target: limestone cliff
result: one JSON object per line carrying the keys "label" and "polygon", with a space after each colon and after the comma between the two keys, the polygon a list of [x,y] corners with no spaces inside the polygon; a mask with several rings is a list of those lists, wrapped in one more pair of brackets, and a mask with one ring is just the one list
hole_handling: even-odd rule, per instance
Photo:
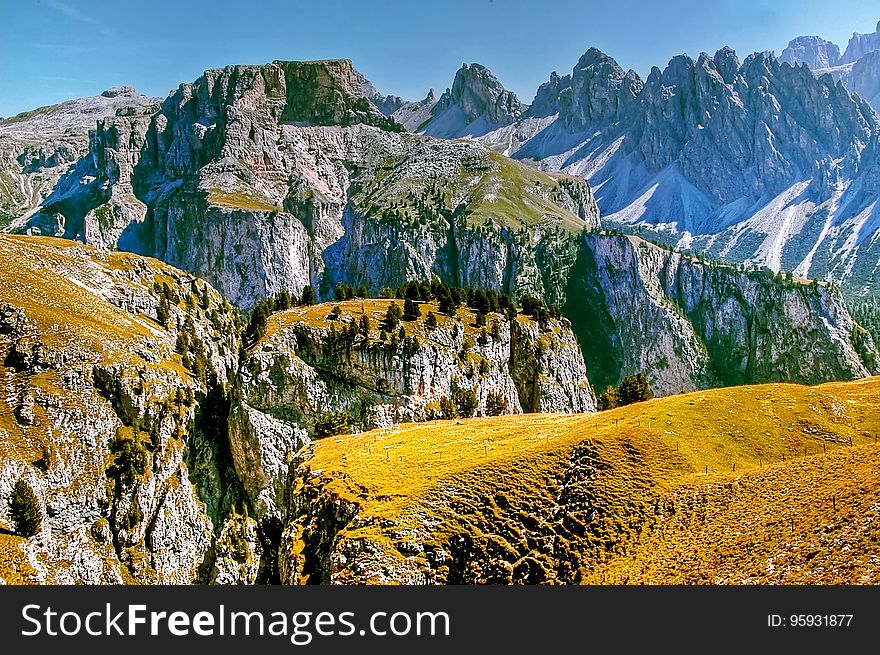
{"label": "limestone cliff", "polygon": [[204,277],[234,303],[248,308],[258,299],[282,290],[299,291],[309,282],[326,296],[339,279],[366,285],[373,291],[435,274],[452,284],[547,296],[553,302],[559,301],[545,285],[552,273],[535,258],[565,256],[566,245],[559,232],[574,233],[599,221],[590,186],[571,176],[545,174],[493,154],[478,144],[446,141],[403,133],[401,125],[380,113],[363,93],[362,79],[347,60],[323,62],[276,62],[262,66],[235,66],[206,73],[192,84],[181,85],[152,117],[118,117],[102,121],[92,140],[90,155],[76,174],[63,181],[24,228],[31,233],[63,235],[102,247],[119,247],[155,257]]}
{"label": "limestone cliff", "polygon": [[[233,313],[220,296],[203,282],[158,262],[127,254],[102,252],[67,241],[3,236],[0,243],[4,264],[0,279],[0,355],[2,359],[3,400],[0,404],[0,520],[9,526],[9,496],[16,481],[25,480],[37,497],[44,518],[36,536],[10,544],[1,577],[42,583],[186,583],[210,580],[214,560],[213,535],[241,503],[223,453],[228,450],[212,417],[222,411],[216,398],[236,363],[238,346]],[[16,552],[28,564],[14,572],[5,567]]]}
{"label": "limestone cliff", "polygon": [[790,381],[812,384],[831,379],[852,379],[876,373],[876,349],[869,339],[862,341],[854,335],[860,329],[849,315],[839,291],[827,285],[750,269],[708,262],[656,246],[636,237],[620,237],[597,232],[586,235],[568,294],[570,305],[568,309],[578,327],[593,383],[599,389],[634,371],[646,371],[654,394],[664,395],[708,387],[777,381]]}
{"label": "limestone cliff", "polygon": [[130,87],[114,87],[97,96],[68,101],[57,105],[43,107],[5,119],[0,119],[0,228],[25,220],[44,199],[53,192],[65,174],[74,169],[89,152],[90,132],[95,129],[95,123],[107,117],[146,114],[152,114],[158,107],[159,99],[145,97]]}
{"label": "limestone cliff", "polygon": [[[244,358],[236,385],[239,403],[232,407],[230,435],[237,468],[259,513],[276,512],[282,507],[290,459],[329,414],[342,414],[346,422],[343,431],[389,428],[397,424],[463,416],[505,415],[526,412],[592,412],[596,407],[582,354],[566,319],[552,320],[542,326],[524,314],[510,320],[497,313],[488,314],[486,327],[476,327],[474,311],[460,308],[454,317],[440,314],[436,303],[419,303],[422,319],[404,321],[388,334],[381,325],[392,300],[349,300],[332,306],[328,304],[294,309],[272,315],[267,334]],[[435,312],[436,327],[426,321],[427,312]]]}

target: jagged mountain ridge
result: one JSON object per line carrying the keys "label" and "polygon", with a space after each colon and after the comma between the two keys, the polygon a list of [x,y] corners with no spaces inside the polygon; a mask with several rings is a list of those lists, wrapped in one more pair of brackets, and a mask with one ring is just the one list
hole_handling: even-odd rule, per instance
{"label": "jagged mountain ridge", "polygon": [[880,121],[869,105],[826,76],[817,78],[806,68],[780,63],[771,53],[757,53],[741,61],[726,47],[713,56],[703,53],[696,60],[684,55],[673,58],[664,70],[655,68],[644,82],[633,71],[625,72],[613,59],[593,48],[582,57],[570,76],[553,75],[537,92],[534,104],[516,121],[478,138],[481,142],[516,159],[531,161],[545,170],[563,171],[589,180],[606,221],[622,225],[648,227],[658,238],[685,248],[707,251],[719,257],[836,281],[855,294],[873,291],[880,259],[876,236],[879,225],[875,204],[880,176]]}
{"label": "jagged mountain ridge", "polygon": [[[662,300],[663,270],[648,266],[619,291],[582,267],[606,257],[623,238],[598,239],[589,234],[600,226],[592,188],[577,176],[539,171],[511,160],[471,140],[446,140],[405,133],[364,96],[365,81],[347,60],[323,62],[283,62],[210,71],[194,83],[181,85],[155,114],[107,118],[98,125],[89,154],[44,203],[25,229],[78,239],[105,248],[117,247],[153,256],[204,277],[236,304],[248,308],[258,299],[285,290],[298,293],[309,283],[326,299],[338,282],[366,286],[374,293],[409,280],[438,278],[454,286],[491,289],[519,297],[529,294],[567,308],[595,379],[605,385],[644,369],[657,395],[701,388],[725,382],[711,371],[723,370],[732,351],[744,353],[738,383],[788,379],[807,382],[862,376],[873,370],[872,344],[858,350],[842,300],[823,286],[812,287],[810,300],[794,325],[826,335],[829,348],[816,357],[823,365],[802,358],[784,362],[745,333],[732,335],[723,347],[706,349],[714,337],[705,330],[705,317],[681,319],[676,312],[705,300],[709,307],[725,307],[730,325],[745,325],[753,311],[746,302],[730,304],[730,293],[748,280],[709,276],[708,281]],[[619,124],[619,118],[638,108],[645,93],[637,76],[622,71],[611,59],[594,49],[582,58],[572,77],[558,79],[552,116],[528,116],[524,121],[553,121],[548,130],[602,123]],[[641,134],[646,151],[662,165],[670,155],[650,145],[665,135]],[[764,308],[777,329],[791,320],[779,302]],[[639,249],[619,262],[627,275],[644,260]],[[727,51],[718,54],[718,66],[735,77],[734,54]],[[587,103],[573,89],[591,89]],[[662,84],[659,71],[645,88]],[[844,141],[833,134],[824,138],[833,143]],[[694,64],[682,57],[679,69]],[[699,268],[685,260],[688,271]]]}
{"label": "jagged mountain ridge", "polygon": [[838,46],[816,36],[807,36],[795,38],[782,53],[780,60],[794,65],[805,64],[814,71],[816,75],[830,74],[836,81],[840,81],[851,91],[857,93],[866,100],[877,110],[880,106],[880,46],[880,23],[878,23],[876,32],[868,34],[854,33],[842,56]]}

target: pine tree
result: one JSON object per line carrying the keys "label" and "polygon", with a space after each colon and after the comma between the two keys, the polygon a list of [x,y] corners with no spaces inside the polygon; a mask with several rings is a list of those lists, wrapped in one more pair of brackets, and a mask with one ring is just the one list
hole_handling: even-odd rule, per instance
{"label": "pine tree", "polygon": [[486,403],[486,414],[489,416],[499,416],[506,413],[508,405],[507,401],[501,392],[489,392]]}
{"label": "pine tree", "polygon": [[286,290],[283,290],[277,294],[275,303],[277,311],[285,311],[289,309],[292,305],[292,300],[290,292]]}
{"label": "pine tree", "polygon": [[164,295],[160,297],[157,312],[157,321],[166,328],[170,314],[170,305],[168,299]]}
{"label": "pine tree", "polygon": [[600,395],[598,400],[599,408],[603,410],[611,409],[620,406],[620,401],[616,387],[612,385],[607,388],[605,392]]}
{"label": "pine tree", "polygon": [[648,383],[647,378],[643,371],[626,377],[618,388],[618,393],[621,406],[651,399],[653,395]]}
{"label": "pine tree", "polygon": [[454,301],[451,292],[447,291],[438,296],[438,301],[439,305],[438,310],[442,313],[449,316],[455,316],[458,307],[458,303]]}
{"label": "pine tree", "polygon": [[306,285],[303,290],[301,297],[300,304],[304,306],[310,306],[315,304],[316,297],[315,296],[314,290],[310,285]]}
{"label": "pine tree", "polygon": [[418,320],[421,316],[421,312],[419,307],[411,298],[407,297],[404,302],[403,312],[402,317],[404,321],[409,321]]}
{"label": "pine tree", "polygon": [[256,304],[251,316],[246,332],[246,342],[253,344],[260,340],[265,333],[270,312],[268,304],[265,300],[259,300]]}
{"label": "pine tree", "polygon": [[397,329],[402,313],[402,312],[398,304],[393,301],[389,306],[382,324],[382,329],[388,332],[392,332]]}
{"label": "pine tree", "polygon": [[433,311],[429,311],[426,320],[426,324],[428,328],[433,330],[438,327],[438,321],[436,315]]}
{"label": "pine tree", "polygon": [[10,498],[9,515],[14,527],[16,534],[25,537],[35,536],[41,527],[43,515],[38,498],[30,486],[23,478],[19,478],[14,487]]}

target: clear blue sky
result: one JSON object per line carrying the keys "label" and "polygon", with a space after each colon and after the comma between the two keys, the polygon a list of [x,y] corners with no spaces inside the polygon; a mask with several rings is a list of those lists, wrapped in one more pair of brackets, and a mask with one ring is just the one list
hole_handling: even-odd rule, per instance
{"label": "clear blue sky", "polygon": [[235,63],[262,63],[276,59],[350,58],[383,92],[419,100],[430,86],[440,92],[450,85],[455,71],[465,61],[485,64],[525,102],[530,102],[537,87],[553,71],[568,72],[587,48],[594,45],[616,58],[624,66],[645,75],[653,64],[663,67],[673,55],[685,52],[693,56],[728,44],[742,56],[757,50],[781,50],[793,36],[818,33],[844,47],[852,32],[872,32],[880,18],[880,6],[869,0],[609,0],[321,0],[306,2],[295,0],[0,0],[0,117],[74,97],[97,94],[109,86],[129,84],[150,95],[164,96],[181,82],[194,80],[203,70]]}

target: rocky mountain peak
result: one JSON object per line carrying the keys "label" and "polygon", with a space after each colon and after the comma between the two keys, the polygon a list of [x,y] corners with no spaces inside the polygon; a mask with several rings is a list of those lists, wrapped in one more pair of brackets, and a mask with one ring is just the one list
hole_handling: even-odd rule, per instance
{"label": "rocky mountain peak", "polygon": [[121,96],[138,96],[142,95],[132,86],[115,86],[109,88],[101,93],[101,96],[107,98],[113,98]]}
{"label": "rocky mountain peak", "polygon": [[356,70],[355,73],[363,94],[383,115],[390,116],[396,111],[410,102],[398,96],[382,94],[369,79],[366,78],[361,72]]}
{"label": "rocky mountain peak", "polygon": [[837,66],[841,58],[840,50],[837,45],[818,36],[799,36],[789,42],[788,46],[783,50],[779,58],[781,62],[792,65],[805,64],[813,70]]}
{"label": "rocky mountain peak", "polygon": [[639,78],[632,71],[629,76],[614,59],[595,48],[590,48],[579,60],[572,73],[571,82],[571,107],[565,118],[568,126],[575,129],[582,128],[592,124],[601,125],[612,122],[618,118],[622,109],[642,90]]}
{"label": "rocky mountain peak", "polygon": [[454,107],[458,107],[468,122],[473,122],[481,118],[497,126],[509,124],[518,118],[526,108],[513,92],[507,90],[488,68],[476,63],[463,65],[456,73],[452,87],[443,94],[438,102],[438,110],[442,111]]}
{"label": "rocky mountain peak", "polygon": [[880,49],[880,23],[879,21],[875,32],[867,34],[853,33],[852,37],[849,41],[846,49],[838,64],[846,64],[855,62],[865,55],[869,53]]}
{"label": "rocky mountain peak", "polygon": [[361,124],[396,130],[403,129],[379,111],[364,94],[364,77],[357,72],[349,59],[317,61],[276,61],[263,65],[236,65],[208,71],[192,83],[183,84],[165,100],[162,111],[168,121],[186,123],[186,116],[199,116],[202,124],[197,129],[205,139],[202,149],[203,155],[214,156],[205,147],[221,146],[229,129],[237,130],[253,123],[263,126],[284,124],[338,126]]}
{"label": "rocky mountain peak", "polygon": [[538,117],[551,115],[558,112],[567,128],[573,131],[580,131],[589,126],[603,126],[617,120],[624,108],[629,106],[642,89],[643,83],[634,70],[626,71],[612,58],[596,48],[591,48],[580,57],[571,74],[560,77],[557,72],[552,73],[548,81],[540,86],[528,115]]}
{"label": "rocky mountain peak", "polygon": [[717,51],[714,56],[714,65],[717,70],[726,83],[732,84],[741,65],[741,63],[736,53],[732,48],[725,46]]}

